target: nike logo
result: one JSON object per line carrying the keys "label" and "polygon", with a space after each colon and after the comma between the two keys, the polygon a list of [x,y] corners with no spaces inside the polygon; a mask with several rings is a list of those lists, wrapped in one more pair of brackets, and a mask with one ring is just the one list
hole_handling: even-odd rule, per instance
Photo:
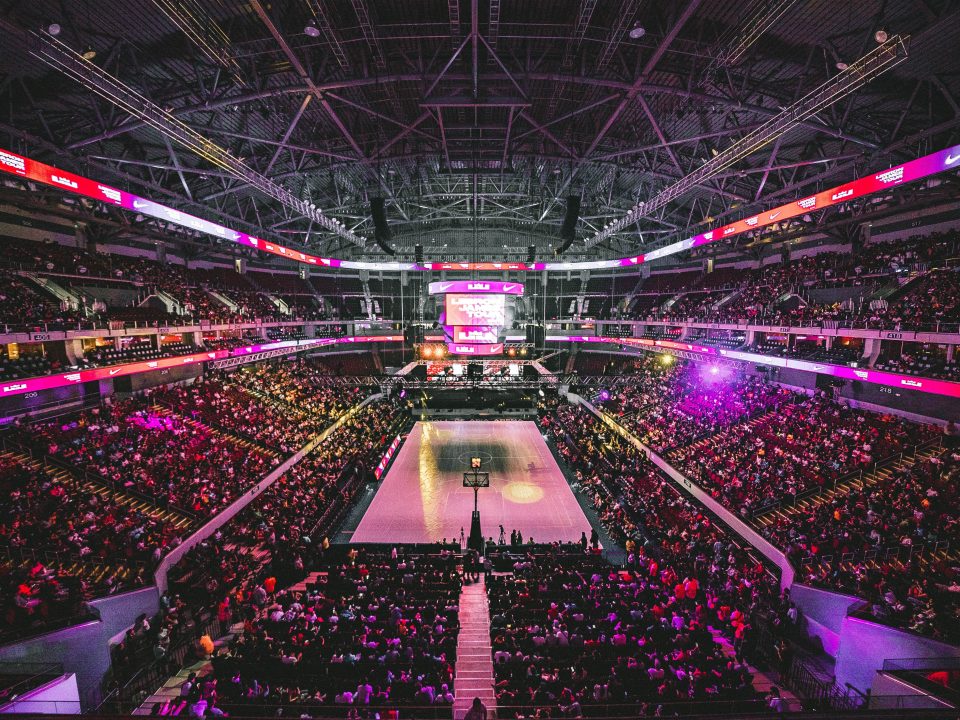
{"label": "nike logo", "polygon": [[769,214],[769,219],[772,220],[779,216],[781,213],[781,211],[777,211]]}
{"label": "nike logo", "polygon": [[954,164],[960,160],[960,155],[955,156],[948,153],[948,154],[945,160],[945,165],[950,165]]}
{"label": "nike logo", "polygon": [[142,209],[146,207],[147,207],[147,203],[136,199],[133,201],[133,205],[134,209]]}
{"label": "nike logo", "polygon": [[110,370],[109,371],[109,375],[112,376],[120,372],[122,370],[120,369],[112,369]]}

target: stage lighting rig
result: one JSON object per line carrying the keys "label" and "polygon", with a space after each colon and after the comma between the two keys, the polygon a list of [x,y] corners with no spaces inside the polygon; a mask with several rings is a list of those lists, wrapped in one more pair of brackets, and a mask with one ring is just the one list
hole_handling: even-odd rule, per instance
{"label": "stage lighting rig", "polygon": [[445,344],[441,343],[424,343],[413,346],[419,358],[425,360],[444,360],[447,356],[447,348]]}

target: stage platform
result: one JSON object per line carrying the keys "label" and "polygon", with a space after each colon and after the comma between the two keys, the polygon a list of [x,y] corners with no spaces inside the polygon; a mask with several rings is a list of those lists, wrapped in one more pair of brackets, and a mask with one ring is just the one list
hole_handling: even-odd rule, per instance
{"label": "stage platform", "polygon": [[479,490],[479,506],[484,536],[499,541],[499,524],[504,526],[508,543],[511,530],[520,529],[525,542],[532,536],[536,542],[577,541],[583,532],[590,536],[590,525],[534,421],[421,421],[415,425],[351,538],[352,543],[417,543],[460,540],[461,527],[469,536],[474,490],[462,486],[463,473],[470,470],[470,457],[480,456],[483,461],[483,470],[490,472],[490,487]]}

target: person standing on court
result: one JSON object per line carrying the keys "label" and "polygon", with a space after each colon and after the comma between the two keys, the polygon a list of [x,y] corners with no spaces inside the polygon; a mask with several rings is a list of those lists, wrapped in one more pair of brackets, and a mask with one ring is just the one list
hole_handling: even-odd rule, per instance
{"label": "person standing on court", "polygon": [[597,551],[599,547],[599,536],[597,532],[596,528],[592,528],[591,533],[590,540],[590,544],[593,550]]}

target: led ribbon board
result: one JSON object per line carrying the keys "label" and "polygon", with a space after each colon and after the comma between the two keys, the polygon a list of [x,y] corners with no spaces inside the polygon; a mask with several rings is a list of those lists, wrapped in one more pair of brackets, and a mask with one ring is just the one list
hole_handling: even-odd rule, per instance
{"label": "led ribbon board", "polygon": [[610,269],[634,266],[780,222],[804,214],[878,192],[900,184],[914,182],[938,173],[960,168],[960,144],[780,206],[646,253],[620,259],[591,261],[534,263],[494,262],[472,263],[466,262],[416,263],[353,261],[318,257],[227,228],[118,189],[0,149],[0,170],[5,172],[181,226],[295,261],[318,267],[391,271],[482,270],[547,271]]}
{"label": "led ribbon board", "polygon": [[36,182],[55,187],[111,205],[159,219],[169,223],[292,260],[317,267],[334,268],[395,270],[416,269],[416,265],[400,263],[366,263],[318,257],[217,224],[133,194],[30,159],[0,148],[0,170]]}
{"label": "led ribbon board", "polygon": [[243,346],[229,350],[220,350],[125,364],[11,381],[0,383],[0,398],[76,385],[91,381],[110,379],[146,372],[177,367],[214,360],[243,356],[265,351],[287,348],[300,350],[301,349],[333,345],[372,342],[399,342],[404,339],[401,335],[359,336],[281,341],[263,344]]}
{"label": "led ribbon board", "polygon": [[960,398],[960,382],[954,382],[867,369],[854,368],[846,366],[769,356],[675,341],[638,338],[613,338],[590,336],[555,335],[546,337],[546,341],[563,342],[602,343],[690,351],[696,353],[759,364],[818,373],[853,381],[862,381],[886,386],[919,391],[944,396]]}

